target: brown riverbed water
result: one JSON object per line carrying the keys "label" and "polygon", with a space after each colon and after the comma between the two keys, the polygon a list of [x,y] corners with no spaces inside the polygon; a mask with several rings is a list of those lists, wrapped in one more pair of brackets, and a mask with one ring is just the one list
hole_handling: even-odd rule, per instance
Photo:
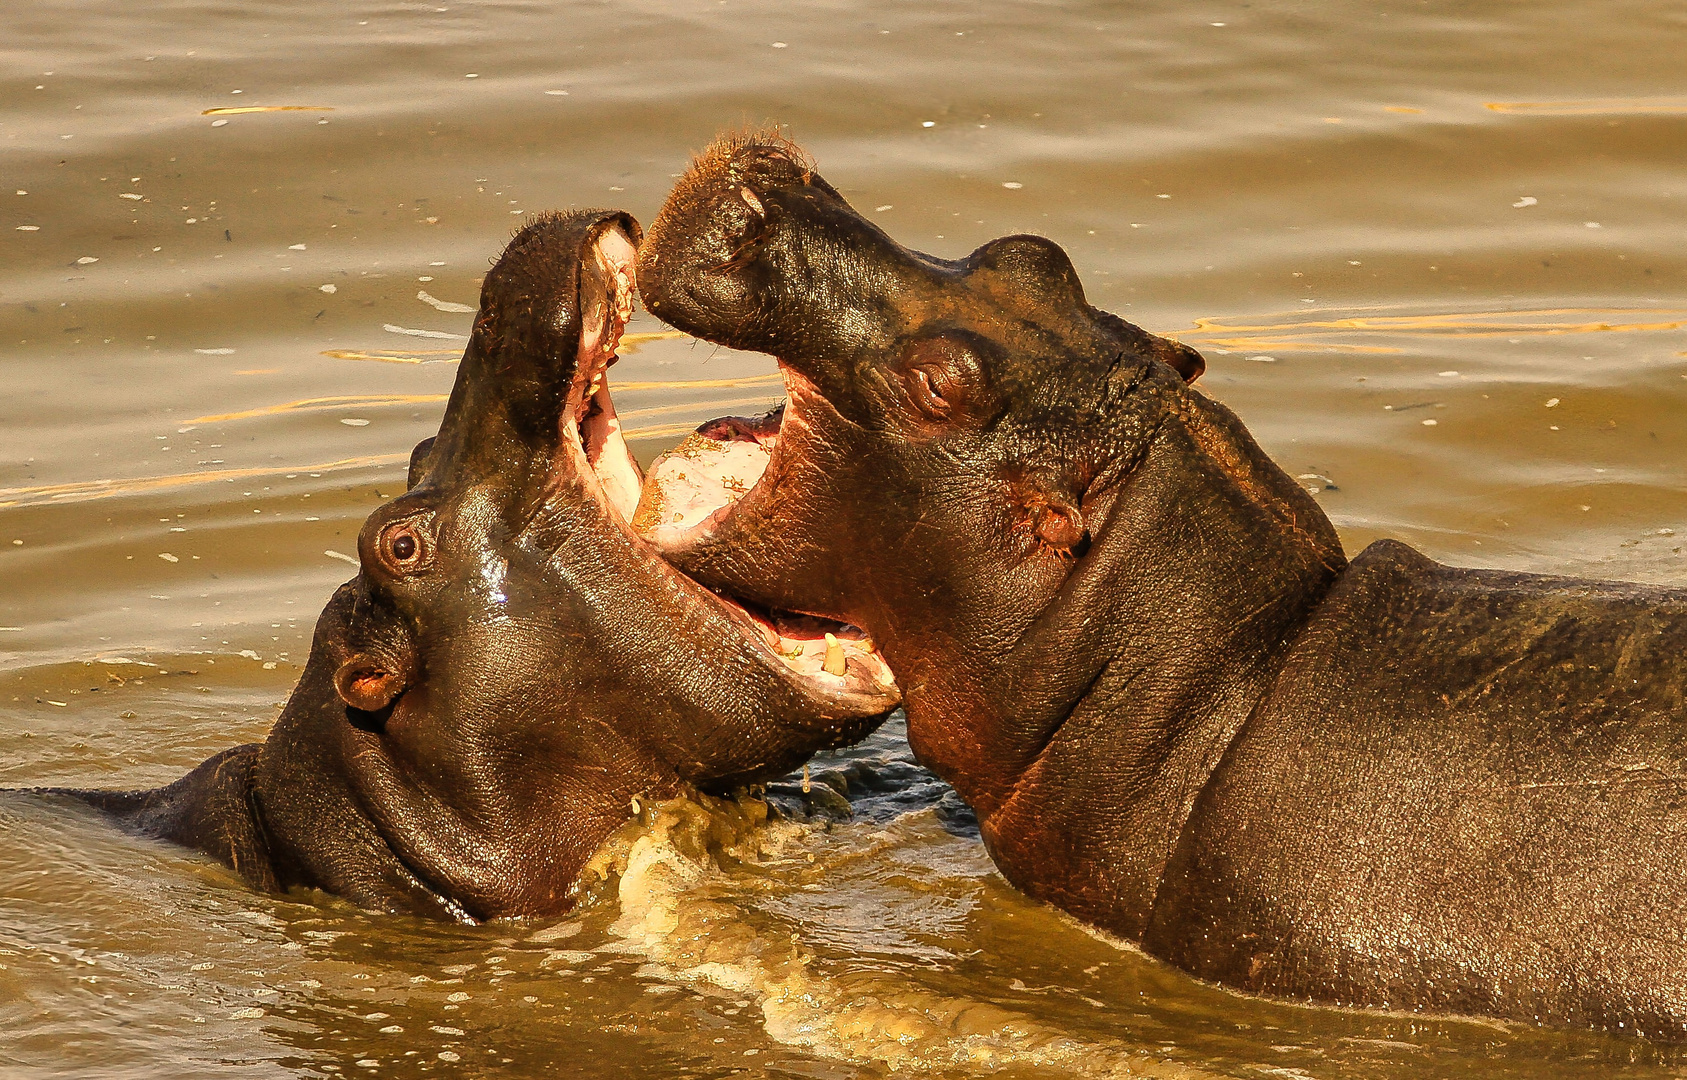
{"label": "brown riverbed water", "polygon": [[[905,243],[950,257],[1012,230],[1046,233],[1069,248],[1095,303],[1207,352],[1206,390],[1236,408],[1275,458],[1316,492],[1351,548],[1396,535],[1451,563],[1687,584],[1687,82],[1680,73],[1687,9],[1662,1],[1026,4],[1018,3],[396,3],[13,0],[0,68],[0,785],[154,786],[228,745],[262,737],[295,678],[363,516],[402,488],[404,455],[436,427],[481,273],[525,214],[565,205],[623,205],[648,222],[690,153],[724,125],[787,122],[845,194]],[[0,1075],[23,1076],[759,1075],[838,1078],[921,1070],[956,1076],[1518,1077],[1683,1075],[1683,1054],[1613,1037],[1313,1009],[1240,998],[1199,985],[1018,896],[993,871],[962,806],[911,763],[894,724],[861,749],[816,764],[814,790],[775,788],[785,819],[761,826],[739,809],[651,808],[609,854],[610,875],[572,920],[462,928],[366,914],[321,896],[260,897],[219,866],[116,833],[86,811],[0,796]],[[769,360],[656,337],[624,356],[616,396],[645,460],[707,416],[768,404],[778,392]]]}

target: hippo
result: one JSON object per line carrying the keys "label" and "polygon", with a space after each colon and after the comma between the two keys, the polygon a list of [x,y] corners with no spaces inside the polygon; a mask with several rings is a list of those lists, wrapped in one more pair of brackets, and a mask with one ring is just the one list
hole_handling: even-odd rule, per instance
{"label": "hippo", "polygon": [[520,230],[485,278],[480,305],[438,436],[415,448],[407,493],[375,509],[360,530],[358,575],[335,592],[319,619],[303,675],[265,741],[221,752],[166,788],[135,792],[66,791],[137,832],[209,852],[265,891],[314,886],[368,908],[469,921],[554,914],[571,906],[577,873],[640,797],[659,801],[695,787],[722,791],[784,773],[820,749],[853,742],[871,731],[899,700],[889,669],[857,630],[722,600],[671,568],[628,528],[642,478],[622,436],[606,377],[634,301],[637,222],[617,211],[543,215]]}
{"label": "hippo", "polygon": [[754,133],[720,139],[678,181],[640,250],[640,284],[648,310],[675,327],[721,345],[772,354],[786,378],[787,405],[765,417],[713,420],[652,469],[634,527],[688,575],[738,600],[848,622],[869,632],[901,684],[911,749],[975,810],[987,852],[1016,887],[1204,981],[1298,1002],[1447,1014],[1687,1040],[1687,590],[1445,566],[1392,539],[1374,542],[1350,561],[1318,503],[1264,454],[1235,415],[1191,385],[1206,367],[1198,352],[1091,307],[1068,255],[1045,237],[1007,235],[953,261],[905,248],[855,211],[788,140]]}

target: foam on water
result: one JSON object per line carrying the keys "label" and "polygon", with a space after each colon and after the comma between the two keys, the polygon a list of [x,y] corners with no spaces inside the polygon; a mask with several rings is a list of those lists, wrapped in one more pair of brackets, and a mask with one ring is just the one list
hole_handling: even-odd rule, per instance
{"label": "foam on water", "polygon": [[[766,1032],[776,1041],[827,1057],[878,1062],[896,1070],[1017,1066],[1054,1067],[1070,1075],[1188,1077],[1212,1075],[1184,1065],[1156,1060],[1117,1041],[1078,1037],[1022,1011],[977,998],[926,989],[890,970],[855,964],[836,965],[815,954],[800,925],[782,918],[758,925],[745,915],[757,907],[755,870],[777,876],[781,868],[815,866],[818,855],[809,849],[815,829],[786,820],[769,820],[765,803],[750,798],[732,802],[698,795],[649,806],[600,850],[589,872],[600,879],[595,889],[612,892],[619,913],[610,929],[622,949],[650,962],[644,970],[692,987],[702,984],[748,998],[760,1007]],[[905,814],[877,832],[890,841],[905,818],[934,814],[928,809]],[[763,876],[762,888],[776,887]]]}

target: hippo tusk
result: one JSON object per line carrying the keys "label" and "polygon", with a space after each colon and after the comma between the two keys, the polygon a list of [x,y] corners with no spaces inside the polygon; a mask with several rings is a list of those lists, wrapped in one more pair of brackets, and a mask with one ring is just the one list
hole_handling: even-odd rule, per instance
{"label": "hippo tusk", "polygon": [[828,673],[835,676],[841,676],[845,674],[845,660],[843,648],[835,636],[829,632],[825,635],[826,651],[822,668]]}

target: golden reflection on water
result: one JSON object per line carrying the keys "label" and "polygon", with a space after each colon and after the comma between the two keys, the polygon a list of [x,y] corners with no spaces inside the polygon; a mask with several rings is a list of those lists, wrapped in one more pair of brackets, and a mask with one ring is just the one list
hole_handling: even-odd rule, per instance
{"label": "golden reflection on water", "polygon": [[334,111],[334,107],[326,106],[245,106],[241,107],[221,107],[202,110],[201,115],[211,116],[218,115],[231,115],[276,112],[317,111]]}
{"label": "golden reflection on water", "polygon": [[652,391],[684,391],[719,388],[745,388],[763,386],[779,386],[783,384],[783,374],[776,373],[765,375],[707,380],[643,381],[613,382],[611,387],[617,392]]}
{"label": "golden reflection on water", "polygon": [[128,479],[103,479],[80,482],[0,489],[0,508],[62,502],[76,502],[158,491],[216,482],[258,478],[297,473],[309,475],[345,469],[385,466],[407,462],[409,453],[390,453],[343,459],[315,464],[217,470]]}
{"label": "golden reflection on water", "polygon": [[[408,364],[424,364],[459,361],[462,350],[379,350],[373,351],[342,349],[323,350],[322,355],[338,359]],[[686,338],[690,336],[680,330],[623,334],[618,345],[618,353],[634,353],[649,342]],[[670,385],[704,385],[695,383],[687,384],[676,383]]]}
{"label": "golden reflection on water", "polygon": [[[195,417],[182,422],[188,426],[238,421],[301,412],[316,412],[352,408],[376,408],[418,404],[438,404],[448,400],[449,394],[414,394],[410,395],[340,395],[302,399],[241,411]],[[688,391],[722,388],[741,388],[782,385],[783,376],[775,374],[737,379],[659,381],[640,381],[611,385],[619,392],[655,391]],[[701,406],[731,408],[763,402],[766,398],[738,398],[716,402],[688,401],[676,404],[627,411],[619,413],[621,420],[695,410]]]}
{"label": "golden reflection on water", "polygon": [[[128,479],[106,479],[0,489],[0,509],[39,504],[83,501],[147,493],[202,484],[294,474],[312,475],[341,470],[391,466],[409,461],[408,453],[386,453],[312,464],[217,470]],[[239,420],[304,411],[323,411],[352,406],[375,407],[422,403],[443,403],[449,395],[403,395],[382,397],[346,397],[310,399],[236,413],[196,418],[185,423],[189,425]],[[638,418],[772,404],[766,396],[699,403],[695,401],[619,412],[622,422]],[[623,437],[631,440],[676,437],[696,429],[696,419],[679,423],[623,428]],[[778,375],[738,380],[634,384],[620,389],[667,389],[706,386],[770,385],[782,381]]]}
{"label": "golden reflection on water", "polygon": [[418,365],[437,363],[454,363],[460,361],[460,350],[436,350],[400,352],[394,351],[373,351],[334,349],[323,351],[321,355],[337,359]]}
{"label": "golden reflection on water", "polygon": [[[1410,338],[1499,338],[1606,333],[1635,333],[1679,330],[1687,326],[1687,308],[1549,308],[1543,309],[1465,313],[1372,315],[1362,314],[1330,319],[1327,311],[1314,310],[1290,314],[1279,321],[1256,323],[1228,323],[1221,317],[1194,319],[1194,329],[1178,335],[1180,340],[1237,349],[1302,349],[1364,353],[1401,353],[1402,347],[1358,343],[1339,339],[1371,334]],[[1609,316],[1614,318],[1595,319],[1591,316]]]}
{"label": "golden reflection on water", "polygon": [[636,352],[642,346],[652,342],[690,338],[690,335],[678,330],[662,330],[664,331],[625,333],[619,340],[617,347],[618,352]]}
{"label": "golden reflection on water", "polygon": [[[691,402],[629,410],[617,413],[622,421],[683,413],[696,414],[701,408],[709,410],[732,409],[754,406],[765,406],[771,402],[767,395],[752,397],[743,397],[703,403]],[[649,437],[635,435],[636,429],[629,429],[626,433],[628,437]],[[690,426],[695,429],[694,421]]]}
{"label": "golden reflection on water", "polygon": [[340,395],[301,399],[268,406],[228,413],[200,416],[182,422],[189,426],[236,421],[297,412],[313,412],[355,407],[375,408],[411,404],[436,404],[448,400],[447,394],[422,394],[418,395]]}
{"label": "golden reflection on water", "polygon": [[1687,114],[1687,96],[1667,96],[1663,97],[1607,98],[1558,101],[1487,102],[1484,107],[1495,112],[1548,116],[1597,115],[1616,114],[1649,115]]}

